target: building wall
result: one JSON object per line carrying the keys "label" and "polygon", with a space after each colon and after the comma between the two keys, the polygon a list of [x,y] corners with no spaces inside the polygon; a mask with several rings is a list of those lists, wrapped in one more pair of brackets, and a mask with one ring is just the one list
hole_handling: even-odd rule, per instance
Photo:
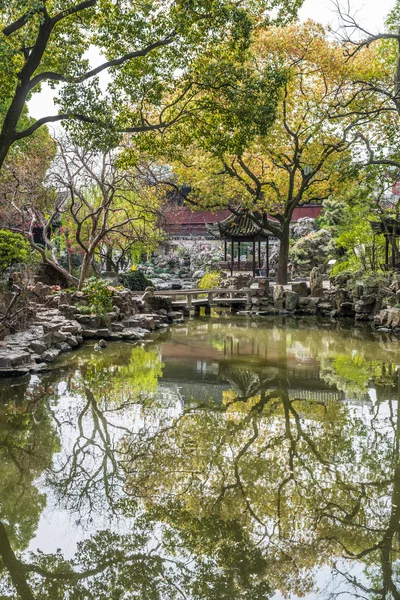
{"label": "building wall", "polygon": [[[231,214],[229,210],[221,210],[214,213],[207,211],[192,211],[188,206],[183,206],[169,205],[164,212],[164,222],[163,227],[168,234],[173,237],[207,237],[207,225],[219,222],[229,217]],[[295,222],[302,218],[306,217],[316,219],[321,213],[322,209],[322,205],[310,205],[295,208],[292,221]]]}

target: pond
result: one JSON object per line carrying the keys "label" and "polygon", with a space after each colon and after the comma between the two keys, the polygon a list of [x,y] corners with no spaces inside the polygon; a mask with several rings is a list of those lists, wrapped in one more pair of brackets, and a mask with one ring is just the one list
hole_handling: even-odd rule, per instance
{"label": "pond", "polygon": [[213,319],[200,318],[177,325],[139,344],[115,343],[98,352],[92,343],[58,361],[43,375],[0,382],[0,599],[61,599],[220,600],[400,598],[400,436],[399,385],[400,345],[396,338],[327,321],[261,319],[257,321],[222,316]]}

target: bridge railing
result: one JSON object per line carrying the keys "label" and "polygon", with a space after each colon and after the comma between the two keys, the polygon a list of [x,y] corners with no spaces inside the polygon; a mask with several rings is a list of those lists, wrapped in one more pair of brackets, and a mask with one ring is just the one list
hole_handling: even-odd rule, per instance
{"label": "bridge railing", "polygon": [[227,303],[232,303],[240,301],[251,303],[251,299],[257,289],[246,288],[239,290],[235,288],[221,288],[217,289],[203,289],[181,290],[154,290],[152,295],[160,297],[186,298],[186,307],[191,308],[193,302],[199,295],[204,296],[201,300],[202,303],[212,305],[210,304]]}

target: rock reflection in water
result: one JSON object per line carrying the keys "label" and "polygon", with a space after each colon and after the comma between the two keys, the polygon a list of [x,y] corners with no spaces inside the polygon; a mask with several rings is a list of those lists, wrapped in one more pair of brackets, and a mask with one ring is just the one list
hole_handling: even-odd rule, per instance
{"label": "rock reflection in water", "polygon": [[4,383],[0,389],[0,477],[0,597],[6,599],[121,598],[211,600],[314,597],[323,598],[399,598],[400,462],[399,454],[400,416],[398,408],[400,349],[396,340],[344,328],[341,324],[231,320],[194,320],[156,337],[144,346],[114,344],[101,354],[89,346],[55,365],[52,371],[38,378]]}

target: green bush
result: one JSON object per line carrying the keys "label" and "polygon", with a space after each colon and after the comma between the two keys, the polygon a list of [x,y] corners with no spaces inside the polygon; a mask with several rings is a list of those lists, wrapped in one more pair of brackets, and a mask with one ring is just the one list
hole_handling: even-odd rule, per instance
{"label": "green bush", "polygon": [[13,264],[18,263],[26,263],[28,260],[30,250],[30,246],[26,239],[22,235],[6,230],[0,230],[0,273],[3,272]]}
{"label": "green bush", "polygon": [[123,284],[132,291],[144,291],[147,287],[152,286],[152,282],[145,276],[143,272],[139,271],[131,271],[123,274],[122,277]]}
{"label": "green bush", "polygon": [[201,279],[198,285],[198,289],[209,289],[218,288],[220,284],[221,272],[222,271],[214,269],[212,270],[208,270],[204,276]]}
{"label": "green bush", "polygon": [[90,312],[97,315],[106,313],[112,310],[112,293],[107,283],[103,280],[95,277],[91,277],[86,282],[83,291],[88,297]]}

